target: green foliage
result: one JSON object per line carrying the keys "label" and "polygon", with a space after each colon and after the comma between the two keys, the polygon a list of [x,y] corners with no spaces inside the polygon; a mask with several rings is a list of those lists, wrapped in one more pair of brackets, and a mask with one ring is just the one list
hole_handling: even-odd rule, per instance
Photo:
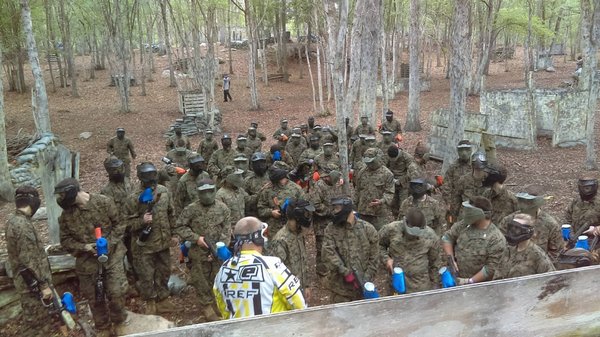
{"label": "green foliage", "polygon": [[[526,37],[528,33],[528,13],[526,9],[521,7],[515,7],[513,8],[504,8],[500,9],[495,28],[499,31],[506,30],[513,34],[523,37]],[[551,38],[554,36],[554,32],[544,24],[540,18],[534,15],[532,18],[532,37],[542,40]]]}

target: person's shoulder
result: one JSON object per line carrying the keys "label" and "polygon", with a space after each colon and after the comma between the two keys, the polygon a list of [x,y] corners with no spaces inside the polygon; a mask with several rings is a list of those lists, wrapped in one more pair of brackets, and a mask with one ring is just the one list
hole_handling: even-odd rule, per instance
{"label": "person's shoulder", "polygon": [[550,227],[557,226],[559,225],[558,220],[548,212],[541,210],[539,214],[538,215],[538,220],[544,224],[545,225]]}
{"label": "person's shoulder", "polygon": [[383,225],[381,229],[380,228],[380,232],[391,233],[397,232],[404,226],[403,221],[399,220],[395,221],[393,221],[387,224]]}
{"label": "person's shoulder", "polygon": [[229,209],[226,204],[219,200],[215,200],[215,206],[221,208],[221,209],[225,209],[229,210]]}
{"label": "person's shoulder", "polygon": [[528,248],[529,254],[537,256],[538,258],[542,258],[548,255],[547,254],[541,247],[540,247],[532,241],[530,246]]}
{"label": "person's shoulder", "polygon": [[377,231],[374,226],[374,225],[367,221],[362,219],[357,219],[357,220],[356,224],[364,228],[365,230],[370,231]]}

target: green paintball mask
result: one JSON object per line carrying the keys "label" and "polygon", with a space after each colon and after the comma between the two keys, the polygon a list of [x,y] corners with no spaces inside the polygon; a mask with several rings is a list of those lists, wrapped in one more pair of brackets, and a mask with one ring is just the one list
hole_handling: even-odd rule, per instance
{"label": "green paintball mask", "polygon": [[535,217],[538,211],[545,202],[543,197],[529,194],[525,192],[521,192],[516,194],[518,207],[521,212],[529,215]]}
{"label": "green paintball mask", "polygon": [[198,184],[198,199],[201,204],[205,206],[209,206],[214,204],[216,195],[216,187],[214,183],[211,179],[202,179]]}
{"label": "green paintball mask", "polygon": [[486,217],[490,215],[490,212],[487,212],[470,204],[468,201],[462,202],[463,210],[463,218],[466,225],[471,225],[481,220],[486,219]]}
{"label": "green paintball mask", "polygon": [[234,173],[229,174],[225,179],[226,182],[237,188],[242,188],[244,184],[244,180],[242,175],[244,171],[237,169],[233,172]]}

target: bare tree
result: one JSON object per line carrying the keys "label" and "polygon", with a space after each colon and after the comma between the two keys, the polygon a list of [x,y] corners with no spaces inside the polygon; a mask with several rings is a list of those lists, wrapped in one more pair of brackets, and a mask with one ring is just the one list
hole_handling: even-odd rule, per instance
{"label": "bare tree", "polygon": [[68,14],[65,8],[65,0],[60,0],[59,2],[60,24],[62,32],[63,44],[66,55],[67,71],[68,75],[71,80],[71,93],[72,97],[76,98],[80,97],[78,93],[74,57],[73,52],[73,48],[71,40],[70,23],[70,19]]}
{"label": "bare tree", "polygon": [[452,51],[450,63],[450,121],[448,131],[448,139],[446,153],[443,164],[442,171],[445,172],[451,163],[457,158],[457,154],[455,145],[464,137],[464,122],[466,110],[466,104],[471,55],[470,32],[470,0],[456,0],[454,6],[451,46]]}
{"label": "bare tree", "polygon": [[166,2],[169,0],[159,0],[164,33],[165,46],[168,58],[169,65],[170,83],[169,87],[176,87],[174,68],[173,64],[172,51],[171,47],[169,34],[167,17],[166,10]]}
{"label": "bare tree", "polygon": [[597,170],[595,147],[595,135],[594,131],[595,125],[595,117],[597,108],[598,88],[596,80],[598,43],[600,43],[600,2],[594,1],[593,9],[590,0],[581,0],[581,47],[584,54],[583,65],[578,85],[581,91],[587,94],[587,120],[586,133],[587,139],[585,167],[589,170]]}
{"label": "bare tree", "polygon": [[36,42],[33,33],[31,17],[31,11],[29,5],[28,0],[20,0],[21,8],[21,19],[26,39],[28,54],[34,80],[34,88],[32,93],[33,113],[36,128],[38,135],[51,132],[51,125],[49,115],[48,101],[46,89],[42,71],[39,60]]}
{"label": "bare tree", "polygon": [[[253,8],[250,0],[244,0],[244,8],[238,6],[239,9],[245,13],[245,17],[249,48],[248,53],[249,58],[248,71],[248,80],[250,88],[251,106],[251,110],[256,110],[260,109],[259,99],[258,95],[256,77],[257,52],[258,34]],[[237,6],[237,3],[233,2],[236,6]]]}
{"label": "bare tree", "polygon": [[410,0],[410,19],[409,42],[409,86],[408,113],[405,128],[406,131],[421,131],[420,118],[420,76],[419,65],[420,39],[421,33],[419,25],[420,25],[420,0]]}
{"label": "bare tree", "polygon": [[[11,201],[15,198],[8,165],[8,159],[6,139],[5,114],[4,108],[3,85],[3,81],[0,80],[0,200]],[[2,51],[0,47],[0,79],[3,78]]]}

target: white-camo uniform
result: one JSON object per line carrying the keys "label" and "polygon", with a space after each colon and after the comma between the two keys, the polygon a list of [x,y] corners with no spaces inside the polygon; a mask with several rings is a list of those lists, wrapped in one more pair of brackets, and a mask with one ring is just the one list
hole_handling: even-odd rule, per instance
{"label": "white-camo uniform", "polygon": [[279,258],[270,256],[264,256],[255,250],[243,250],[236,265],[232,265],[233,257],[223,264],[216,276],[213,289],[219,309],[224,319],[246,317],[306,308],[305,300],[302,293],[299,279],[291,273]]}

